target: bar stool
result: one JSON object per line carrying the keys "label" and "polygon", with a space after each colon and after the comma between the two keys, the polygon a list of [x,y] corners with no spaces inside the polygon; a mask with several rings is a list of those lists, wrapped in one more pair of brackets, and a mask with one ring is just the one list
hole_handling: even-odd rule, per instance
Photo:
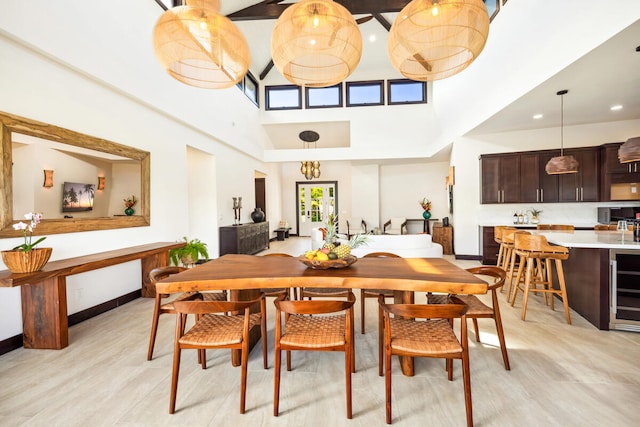
{"label": "bar stool", "polygon": [[[511,302],[511,306],[513,306],[519,290],[523,292],[522,320],[525,320],[529,292],[536,292],[550,295],[550,302],[551,310],[554,311],[554,295],[558,295],[562,299],[567,323],[571,324],[565,281],[563,272],[562,261],[568,259],[569,252],[566,247],[550,245],[544,236],[536,236],[528,234],[515,234],[514,253],[521,257]],[[559,283],[559,289],[555,289],[553,285],[552,260],[554,260]],[[536,260],[544,264],[544,269],[538,269],[537,274],[533,266]],[[524,274],[524,286],[520,287],[520,281],[526,262],[526,270]],[[542,284],[542,289],[536,286]]]}
{"label": "bar stool", "polygon": [[506,227],[504,226],[494,226],[494,240],[499,246],[499,250],[496,265],[498,267],[500,267],[502,262],[503,256],[502,235],[502,230]]}
{"label": "bar stool", "polygon": [[531,234],[527,231],[521,230],[514,228],[505,227],[502,231],[502,243],[504,247],[503,256],[503,264],[499,267],[506,271],[507,274],[505,282],[507,286],[506,291],[506,299],[509,301],[513,284],[514,273],[517,265],[519,266],[522,261],[521,257],[516,265],[516,258],[517,256],[514,250],[514,239],[516,234]]}

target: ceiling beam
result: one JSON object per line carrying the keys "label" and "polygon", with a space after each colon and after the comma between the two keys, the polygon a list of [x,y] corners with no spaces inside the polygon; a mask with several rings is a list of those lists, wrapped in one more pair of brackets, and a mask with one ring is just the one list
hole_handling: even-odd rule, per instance
{"label": "ceiling beam", "polygon": [[259,77],[260,80],[264,80],[264,79],[268,74],[273,67],[274,65],[272,58],[269,63],[268,63],[260,74]]}
{"label": "ceiling beam", "polygon": [[[335,0],[335,2],[341,4],[350,11],[352,15],[369,14],[374,15],[384,13],[400,12],[404,6],[410,2],[410,0]],[[280,4],[281,0],[266,0],[233,13],[226,16],[233,21],[274,19],[277,19],[284,10],[292,4]]]}
{"label": "ceiling beam", "polygon": [[373,16],[387,31],[390,31],[392,25],[385,17],[378,13],[374,13]]}

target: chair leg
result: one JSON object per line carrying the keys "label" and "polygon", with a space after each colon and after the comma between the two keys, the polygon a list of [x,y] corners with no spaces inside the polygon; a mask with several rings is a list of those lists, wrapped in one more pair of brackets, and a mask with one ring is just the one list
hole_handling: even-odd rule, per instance
{"label": "chair leg", "polygon": [[465,401],[466,415],[467,423],[467,427],[473,427],[472,404],[471,387],[470,380],[470,376],[469,359],[468,352],[464,351],[462,355],[462,365]]}
{"label": "chair leg", "polygon": [[386,408],[386,423],[391,425],[392,413],[392,404],[391,399],[392,383],[391,354],[391,349],[390,344],[385,343],[385,386]]}
{"label": "chair leg", "polygon": [[352,349],[351,340],[347,340],[345,344],[345,366],[346,401],[347,419],[352,419],[352,377],[351,379],[352,371]]}
{"label": "chair leg", "polygon": [[[551,259],[545,259],[547,278],[547,283],[549,292],[550,302],[550,307],[553,312],[555,310],[554,305],[554,296],[553,277],[551,263]],[[546,297],[544,302],[547,303]],[[545,293],[545,297],[547,294],[547,293]]]}
{"label": "chair leg", "polygon": [[518,280],[516,279],[515,285],[514,285],[513,280],[513,275],[515,268],[516,251],[512,249],[508,249],[507,253],[509,257],[505,262],[505,271],[507,272],[507,276],[505,281],[507,285],[507,289],[506,293],[507,301],[512,288],[514,286],[519,286],[518,285]]}
{"label": "chair leg", "polygon": [[526,311],[529,293],[529,289],[531,285],[532,276],[533,272],[533,264],[534,258],[527,258],[524,293],[521,318],[524,322],[526,315]]}
{"label": "chair leg", "polygon": [[360,297],[361,317],[361,334],[365,334],[365,292],[362,288],[360,291]]}
{"label": "chair leg", "polygon": [[287,371],[291,371],[291,351],[286,350],[286,365]]}
{"label": "chair leg", "polygon": [[565,282],[562,264],[562,260],[556,259],[556,269],[559,280],[560,291],[563,301],[564,308],[567,324],[571,324],[570,314],[567,295]]}
{"label": "chair leg", "polygon": [[160,313],[160,305],[161,301],[160,301],[159,297],[156,297],[156,301],[155,303],[153,316],[150,337],[147,359],[148,361],[152,360],[154,348],[158,325]]}
{"label": "chair leg", "polygon": [[[263,357],[263,368],[268,370],[268,352],[267,333],[266,318],[262,316],[261,323],[261,333]],[[266,313],[266,307],[263,307],[262,313]]]}
{"label": "chair leg", "polygon": [[278,344],[276,343],[275,355],[274,380],[274,400],[273,415],[277,417],[279,412],[279,400],[280,382],[281,360],[281,350]]}
{"label": "chair leg", "polygon": [[506,370],[510,370],[510,366],[508,358],[507,350],[501,318],[501,316],[497,299],[497,296],[494,291],[492,296],[494,305],[494,313],[493,318],[496,325],[496,329],[502,354],[504,364]]}
{"label": "chair leg", "polygon": [[473,323],[474,327],[475,337],[476,335],[476,341],[479,342],[480,342],[479,332],[478,323],[476,318],[472,318]]}
{"label": "chair leg", "polygon": [[248,338],[247,340],[243,340],[241,360],[241,371],[240,410],[240,414],[245,414],[246,393],[247,379],[247,375],[248,355],[249,351]]}
{"label": "chair leg", "polygon": [[379,376],[383,376],[384,350],[384,324],[382,310],[378,308],[378,345],[379,367]]}
{"label": "chair leg", "polygon": [[526,260],[527,259],[522,259],[525,257],[520,257],[519,265],[518,266],[518,270],[515,283],[513,287],[510,304],[513,308],[517,295],[517,293],[520,288],[520,282],[524,268]]}
{"label": "chair leg", "polygon": [[180,363],[181,351],[180,347],[176,344],[174,351],[174,358],[173,363],[172,378],[170,400],[170,404],[169,413],[172,414],[175,412],[176,400],[177,389]]}

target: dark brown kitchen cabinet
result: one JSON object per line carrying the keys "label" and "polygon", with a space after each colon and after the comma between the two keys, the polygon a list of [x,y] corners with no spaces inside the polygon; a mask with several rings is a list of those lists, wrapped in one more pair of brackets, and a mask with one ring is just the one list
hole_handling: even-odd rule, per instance
{"label": "dark brown kitchen cabinet", "polygon": [[545,167],[548,161],[553,157],[559,155],[559,151],[546,151],[542,152],[537,152],[525,153],[520,155],[520,180],[521,184],[520,203],[545,203],[558,202],[558,176],[546,174]]}
{"label": "dark brown kitchen cabinet", "polygon": [[604,172],[609,174],[618,173],[640,173],[640,162],[620,163],[618,156],[618,151],[622,143],[612,143],[603,145],[602,155],[604,156],[603,162],[604,168]]}
{"label": "dark brown kitchen cabinet", "polygon": [[485,204],[500,203],[516,203],[520,201],[520,155],[489,155],[480,157],[481,181],[481,203]]}
{"label": "dark brown kitchen cabinet", "polygon": [[600,164],[599,147],[588,147],[590,148],[569,149],[564,151],[564,155],[573,155],[579,163],[577,173],[559,175],[559,202],[596,202],[600,200]]}
{"label": "dark brown kitchen cabinet", "polygon": [[638,183],[640,183],[640,162],[633,162],[622,164],[619,162],[618,151],[622,143],[611,143],[602,145],[601,156],[602,163],[604,167],[601,173],[601,201],[620,201],[624,200],[637,201],[640,197],[637,192]]}

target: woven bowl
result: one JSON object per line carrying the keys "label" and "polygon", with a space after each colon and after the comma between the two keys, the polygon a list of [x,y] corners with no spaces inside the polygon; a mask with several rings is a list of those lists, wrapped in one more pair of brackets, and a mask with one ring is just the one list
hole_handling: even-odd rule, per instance
{"label": "woven bowl", "polygon": [[2,258],[4,263],[12,273],[26,273],[38,271],[43,268],[50,258],[52,252],[52,248],[35,248],[28,252],[16,251],[2,251]]}
{"label": "woven bowl", "polygon": [[350,255],[345,256],[345,257],[333,260],[328,260],[324,261],[312,259],[308,259],[304,256],[299,256],[298,260],[310,268],[315,269],[344,268],[349,266],[357,261],[357,257]]}

